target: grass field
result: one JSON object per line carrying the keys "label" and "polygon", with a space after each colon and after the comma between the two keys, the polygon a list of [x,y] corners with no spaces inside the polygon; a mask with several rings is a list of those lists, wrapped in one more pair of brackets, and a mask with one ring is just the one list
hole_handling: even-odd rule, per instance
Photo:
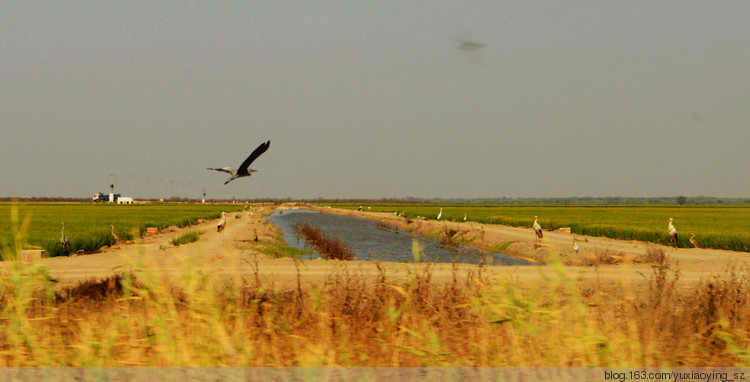
{"label": "grass field", "polygon": [[[409,218],[421,216],[435,220],[441,207],[443,211],[442,220],[462,221],[466,214],[467,220],[482,223],[530,227],[534,216],[539,216],[539,222],[544,229],[571,228],[571,232],[584,235],[599,236],[625,240],[635,240],[669,245],[669,238],[667,234],[667,220],[672,217],[678,232],[678,247],[693,247],[689,240],[692,233],[701,247],[750,252],[750,206],[714,206],[640,205],[616,206],[548,205],[474,205],[374,204],[364,207],[379,212],[402,212]],[[334,205],[341,208],[356,209],[360,205],[350,204]]]}
{"label": "grass field", "polygon": [[[123,240],[132,240],[134,234],[142,235],[149,226],[163,229],[170,226],[184,227],[195,223],[200,219],[217,219],[222,211],[239,211],[245,206],[240,204],[160,204],[126,205],[80,203],[0,203],[0,253],[7,249],[12,251],[16,244],[12,233],[28,220],[22,246],[27,247],[37,246],[45,249],[49,257],[64,255],[81,251],[88,252],[97,251],[102,247],[114,244],[115,240],[111,234],[111,223],[115,228],[115,233]],[[65,222],[65,234],[72,245],[68,250],[61,246],[62,222]]]}

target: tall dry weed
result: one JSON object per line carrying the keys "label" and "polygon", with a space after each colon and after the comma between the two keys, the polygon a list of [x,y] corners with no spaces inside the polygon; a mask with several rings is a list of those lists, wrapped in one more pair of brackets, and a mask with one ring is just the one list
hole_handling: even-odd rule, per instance
{"label": "tall dry weed", "polygon": [[356,260],[356,256],[353,250],[338,238],[327,235],[318,227],[308,224],[300,224],[295,227],[295,235],[299,238],[304,238],[308,246],[316,249],[320,254],[322,259],[347,260]]}
{"label": "tall dry weed", "polygon": [[[746,269],[734,268],[694,285],[682,285],[678,271],[665,255],[640,282],[583,284],[554,255],[536,285],[496,276],[486,267],[452,265],[450,279],[437,281],[434,264],[389,265],[375,262],[375,274],[361,274],[341,262],[322,284],[306,284],[303,261],[297,261],[297,283],[292,289],[280,289],[273,280],[260,277],[262,263],[250,260],[254,274],[223,275],[205,272],[186,263],[182,275],[169,277],[145,259],[135,259],[128,272],[63,288],[57,287],[41,265],[20,263],[0,277],[0,365],[7,366],[670,366],[747,365],[750,319],[748,295],[749,275]],[[227,258],[230,266],[244,260]]]}

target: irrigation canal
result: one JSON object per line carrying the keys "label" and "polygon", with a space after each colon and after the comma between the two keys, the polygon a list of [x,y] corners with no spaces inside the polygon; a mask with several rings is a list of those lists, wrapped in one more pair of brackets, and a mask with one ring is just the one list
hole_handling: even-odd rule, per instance
{"label": "irrigation canal", "polygon": [[[295,227],[300,224],[310,224],[320,228],[325,235],[339,239],[348,245],[355,253],[359,260],[374,260],[400,262],[415,262],[415,257],[412,250],[414,238],[418,240],[423,252],[420,262],[446,263],[452,262],[477,264],[481,259],[485,264],[504,265],[532,265],[528,261],[496,253],[483,255],[477,250],[471,247],[462,245],[453,250],[438,246],[438,242],[434,239],[422,237],[396,228],[379,226],[375,221],[356,217],[322,213],[306,210],[278,210],[268,217],[269,221],[274,224],[282,230],[284,239],[290,246],[301,249],[305,249],[305,239],[296,237]],[[316,252],[302,258],[309,259],[319,258],[320,254]]]}

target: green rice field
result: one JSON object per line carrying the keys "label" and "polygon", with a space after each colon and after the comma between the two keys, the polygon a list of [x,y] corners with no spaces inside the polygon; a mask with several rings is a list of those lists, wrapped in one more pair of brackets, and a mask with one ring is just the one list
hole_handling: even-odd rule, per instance
{"label": "green rice field", "polygon": [[[421,204],[373,204],[364,206],[378,212],[395,212],[402,213],[409,218],[422,217],[436,219],[441,207],[443,211],[442,219],[454,221],[462,221],[466,215],[467,220],[487,224],[499,224],[512,226],[531,227],[534,216],[538,216],[539,222],[544,229],[555,229],[563,227],[570,227],[572,233],[593,236],[600,236],[624,240],[635,240],[663,244],[670,244],[667,232],[667,219],[674,218],[674,224],[678,232],[678,247],[688,248],[693,247],[688,238],[693,234],[701,247],[750,252],[750,205],[737,206],[657,205],[619,205],[615,206],[593,205],[499,205]],[[360,204],[339,204],[335,207],[350,209],[357,209]]]}
{"label": "green rice field", "polygon": [[[194,224],[200,219],[217,219],[222,211],[228,212],[241,210],[244,206],[240,204],[159,204],[125,205],[78,203],[0,203],[0,253],[13,250],[17,244],[25,248],[41,247],[46,250],[46,256],[58,256],[73,253],[98,251],[101,247],[115,244],[110,225],[114,225],[116,234],[123,240],[132,240],[134,235],[142,235],[148,227],[156,227],[160,230],[170,226],[182,227]],[[63,221],[65,225],[65,234],[70,242],[70,249],[64,249],[61,243]]]}

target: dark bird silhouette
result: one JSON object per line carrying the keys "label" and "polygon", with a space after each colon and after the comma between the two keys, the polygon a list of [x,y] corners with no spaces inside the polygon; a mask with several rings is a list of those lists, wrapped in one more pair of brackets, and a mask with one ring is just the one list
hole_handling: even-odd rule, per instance
{"label": "dark bird silhouette", "polygon": [[231,178],[230,178],[224,183],[225,185],[235,179],[243,177],[248,177],[252,175],[252,173],[258,170],[250,169],[249,167],[253,161],[254,161],[261,155],[267,151],[270,145],[270,140],[258,146],[242,164],[237,169],[229,167],[217,168],[208,168],[206,169],[224,172],[231,174]]}
{"label": "dark bird silhouette", "polygon": [[485,46],[485,44],[469,41],[463,41],[458,47],[458,49],[470,51],[472,51],[480,49]]}

